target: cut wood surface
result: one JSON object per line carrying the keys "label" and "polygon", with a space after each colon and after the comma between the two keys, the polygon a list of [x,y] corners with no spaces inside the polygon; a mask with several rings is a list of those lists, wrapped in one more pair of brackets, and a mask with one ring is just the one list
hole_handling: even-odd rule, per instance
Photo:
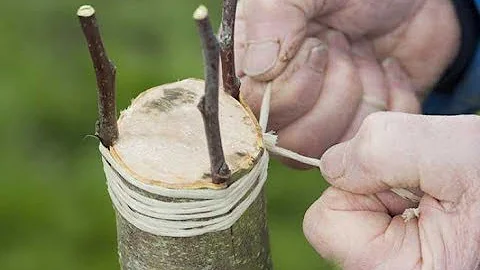
{"label": "cut wood surface", "polygon": [[[151,184],[174,188],[221,188],[225,185],[213,184],[210,175],[210,166],[205,133],[201,115],[197,108],[197,104],[204,93],[204,81],[195,79],[188,79],[152,88],[146,91],[133,100],[131,106],[122,112],[118,122],[119,132],[119,137],[116,143],[111,149],[112,156],[134,176],[141,181]],[[237,101],[223,91],[219,91],[219,115],[222,140],[226,161],[232,172],[232,180],[237,179],[251,169],[261,153],[263,148],[260,130],[258,124],[250,110],[244,107]]]}

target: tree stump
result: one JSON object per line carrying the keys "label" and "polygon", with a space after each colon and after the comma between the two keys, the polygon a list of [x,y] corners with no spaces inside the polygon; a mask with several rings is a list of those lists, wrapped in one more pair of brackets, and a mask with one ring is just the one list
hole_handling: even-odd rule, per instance
{"label": "tree stump", "polygon": [[[204,93],[204,81],[194,79],[188,79],[152,88],[144,92],[134,99],[130,107],[122,112],[118,121],[119,137],[115,144],[107,151],[113,160],[137,180],[144,184],[174,189],[205,189],[220,190],[238,180],[253,168],[263,153],[264,149],[260,127],[249,109],[221,90],[219,94],[219,113],[221,135],[226,161],[232,172],[232,178],[225,184],[214,184],[211,179],[209,158],[205,133],[201,115],[197,108],[197,104]],[[155,235],[141,230],[116,211],[119,260],[123,269],[272,269],[266,214],[266,202],[263,190],[260,194],[231,228],[190,237],[175,237]],[[138,191],[146,196],[167,201],[179,200],[172,198],[163,198],[145,191]],[[108,162],[104,162],[106,172],[113,169]]]}

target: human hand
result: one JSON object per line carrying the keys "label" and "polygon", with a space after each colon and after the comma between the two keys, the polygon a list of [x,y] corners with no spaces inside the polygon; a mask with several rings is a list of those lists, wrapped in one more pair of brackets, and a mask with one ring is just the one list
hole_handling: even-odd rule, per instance
{"label": "human hand", "polygon": [[[323,257],[336,260],[346,269],[477,269],[480,264],[480,142],[477,137],[480,132],[480,116],[427,116],[388,112],[373,114],[367,118],[356,136],[351,140],[334,146],[325,153],[321,160],[321,171],[331,185],[307,211],[304,221],[304,232],[309,242]],[[417,188],[424,193],[419,205],[420,217],[406,222],[398,215],[412,204],[389,191],[392,188]]]}
{"label": "human hand", "polygon": [[[237,11],[236,34],[236,59],[237,69],[242,80],[241,94],[254,111],[258,113],[266,82],[272,80],[272,92],[270,128],[278,132],[280,145],[308,156],[318,157],[333,144],[351,138],[365,117],[372,112],[387,109],[415,113],[420,112],[417,96],[436,81],[456,54],[459,41],[459,28],[454,9],[449,0],[392,0],[384,1],[280,0],[241,0]],[[378,63],[393,57],[399,61],[387,61],[384,66]]]}

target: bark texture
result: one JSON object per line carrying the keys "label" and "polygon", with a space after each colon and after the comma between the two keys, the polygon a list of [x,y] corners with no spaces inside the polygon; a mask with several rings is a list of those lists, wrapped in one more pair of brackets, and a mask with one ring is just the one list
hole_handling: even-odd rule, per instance
{"label": "bark texture", "polygon": [[157,236],[144,232],[132,225],[117,213],[117,228],[119,260],[122,269],[129,270],[158,269],[178,270],[203,269],[215,270],[238,269],[252,270],[261,269],[272,269],[272,265],[269,244],[269,238],[266,217],[266,202],[263,190],[259,196],[236,223],[229,229],[193,237],[180,238]]}

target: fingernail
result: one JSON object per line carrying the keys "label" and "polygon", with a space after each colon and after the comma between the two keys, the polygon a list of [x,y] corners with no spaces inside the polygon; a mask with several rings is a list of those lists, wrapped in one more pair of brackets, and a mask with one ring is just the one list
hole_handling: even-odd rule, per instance
{"label": "fingernail", "polygon": [[328,46],[322,44],[311,49],[308,60],[307,61],[309,67],[318,72],[324,72],[325,66],[327,62],[328,58]]}
{"label": "fingernail", "polygon": [[345,36],[341,33],[337,31],[331,30],[329,30],[327,34],[327,40],[329,45],[343,50],[346,51],[350,51],[350,45],[348,41]]}
{"label": "fingernail", "polygon": [[321,159],[320,164],[320,169],[326,180],[339,178],[344,175],[345,171],[345,152],[347,143],[341,143],[332,147],[328,150],[324,154]]}
{"label": "fingernail", "polygon": [[277,60],[280,46],[277,41],[268,40],[270,41],[258,42],[253,42],[248,44],[245,55],[243,72],[248,76],[256,76],[261,75],[273,68]]}

